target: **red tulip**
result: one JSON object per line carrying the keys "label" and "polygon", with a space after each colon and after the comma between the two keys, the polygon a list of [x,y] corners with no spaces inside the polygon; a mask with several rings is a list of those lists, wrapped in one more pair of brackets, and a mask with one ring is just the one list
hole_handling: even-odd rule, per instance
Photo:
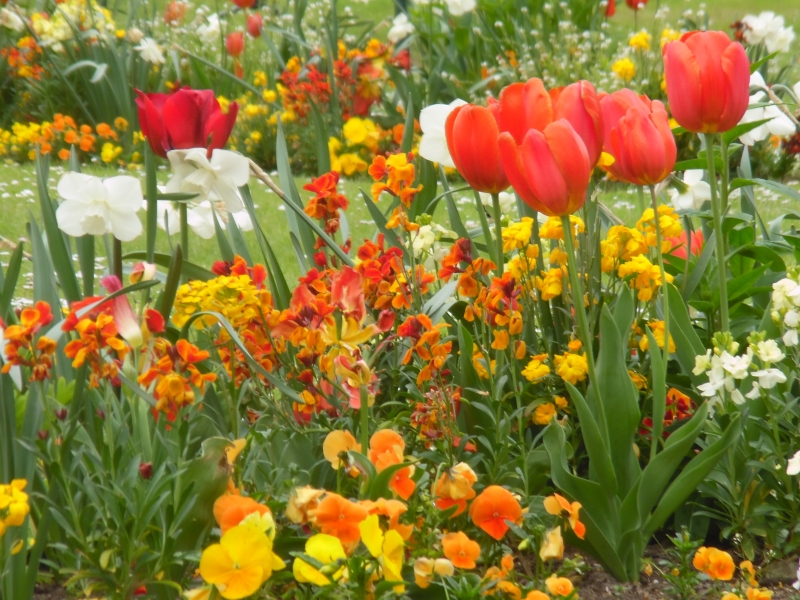
{"label": "red tulip", "polygon": [[602,95],[600,101],[604,130],[604,151],[614,157],[614,163],[606,167],[614,178],[637,185],[650,185],[663,181],[673,170],[676,159],[676,147],[666,110],[660,101],[651,101],[645,96],[639,96],[631,90],[624,89],[609,95]]}
{"label": "red tulip", "polygon": [[263,20],[260,14],[248,14],[246,21],[246,28],[249,35],[254,38],[257,38],[261,36],[261,32],[263,25]]}
{"label": "red tulip", "polygon": [[187,3],[179,0],[173,0],[165,7],[164,16],[164,22],[168,25],[177,25],[181,23],[185,15]]}
{"label": "red tulip", "polygon": [[225,47],[228,54],[234,58],[238,58],[244,50],[245,41],[243,32],[239,31],[235,31],[227,35],[225,42]]}
{"label": "red tulip", "polygon": [[634,10],[638,10],[639,8],[644,6],[647,4],[648,0],[625,0],[628,7]]}
{"label": "red tulip", "polygon": [[616,9],[615,0],[607,0],[607,3],[605,15],[608,18],[612,17],[616,14]]}
{"label": "red tulip", "polygon": [[549,216],[562,216],[572,214],[584,204],[587,190],[593,167],[584,143],[566,119],[560,119],[547,125],[543,131],[533,128],[528,131],[520,145],[509,131],[500,134],[499,141],[500,154],[505,172],[516,193],[532,208]]}
{"label": "red tulip", "polygon": [[509,132],[519,146],[531,128],[542,132],[548,124],[560,119],[566,119],[572,126],[583,142],[592,165],[596,164],[602,150],[602,134],[601,117],[595,88],[587,81],[579,81],[568,86],[547,91],[539,78],[533,78],[524,83],[512,84],[503,89],[498,102],[498,122],[501,132]]}
{"label": "red tulip", "polygon": [[224,147],[233,128],[238,111],[238,105],[235,101],[231,103],[227,114],[223,114],[220,106],[212,90],[194,90],[187,87],[177,90],[174,94],[144,93],[135,89],[138,96],[136,100],[140,128],[155,154],[165,158],[169,150],[207,147],[209,156],[213,149]]}
{"label": "red tulip", "polygon": [[448,148],[456,168],[473,189],[481,192],[498,193],[506,189],[509,183],[500,161],[498,146],[499,131],[496,119],[496,113],[492,109],[467,104],[457,108],[449,114],[445,124],[445,131]]}
{"label": "red tulip", "polygon": [[731,41],[725,33],[718,31],[694,32],[685,33],[679,40],[668,43],[663,49],[667,94],[671,111],[676,121],[684,128],[695,133],[712,133],[728,131],[739,123],[747,109],[749,101],[749,62],[744,49],[738,42]]}
{"label": "red tulip", "polygon": [[[678,237],[666,238],[672,247],[671,255],[685,260],[687,257],[687,232],[683,231]],[[690,251],[693,256],[699,256],[702,252],[704,245],[704,236],[702,230],[694,230],[691,235]]]}
{"label": "red tulip", "polygon": [[255,5],[256,4],[256,0],[233,0],[234,4],[240,8],[243,9],[249,8]]}

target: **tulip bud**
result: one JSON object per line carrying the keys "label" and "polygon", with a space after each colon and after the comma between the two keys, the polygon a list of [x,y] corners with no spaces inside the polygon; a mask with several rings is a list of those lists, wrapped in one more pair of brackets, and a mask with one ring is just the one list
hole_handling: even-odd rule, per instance
{"label": "tulip bud", "polygon": [[96,410],[96,414],[101,420],[105,420],[106,416],[105,412],[103,410],[99,409]]}
{"label": "tulip bud", "polygon": [[127,37],[130,42],[135,44],[140,42],[144,37],[144,33],[139,29],[135,27],[131,27],[128,31]]}
{"label": "tulip bud", "polygon": [[39,430],[37,433],[38,440],[39,439],[43,441],[47,440],[49,436],[49,430]]}
{"label": "tulip bud", "polygon": [[54,413],[57,419],[63,422],[66,419],[68,412],[66,408],[63,408],[59,409],[55,409]]}
{"label": "tulip bud", "polygon": [[263,25],[263,20],[260,14],[256,14],[247,15],[246,24],[246,28],[249,35],[254,38],[257,38],[261,36],[261,32]]}
{"label": "tulip bud", "polygon": [[135,264],[131,271],[129,278],[130,283],[134,284],[140,281],[149,281],[154,278],[156,271],[156,265],[151,263],[141,262]]}
{"label": "tulip bud", "polygon": [[148,462],[143,462],[138,466],[140,476],[145,480],[150,480],[153,474],[153,470],[152,463]]}
{"label": "tulip bud", "polygon": [[238,58],[244,50],[244,34],[240,31],[236,31],[231,33],[226,37],[225,46],[227,53],[234,58]]}

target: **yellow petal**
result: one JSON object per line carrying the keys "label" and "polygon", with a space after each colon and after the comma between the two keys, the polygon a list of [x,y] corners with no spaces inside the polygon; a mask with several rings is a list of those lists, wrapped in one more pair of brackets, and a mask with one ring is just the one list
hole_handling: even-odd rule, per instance
{"label": "yellow petal", "polygon": [[220,589],[220,595],[227,600],[239,600],[252,595],[260,588],[264,580],[262,568],[256,565],[244,568],[237,569],[230,573],[224,590]]}
{"label": "yellow petal", "polygon": [[245,447],[247,443],[247,439],[237,439],[232,442],[231,445],[226,448],[226,457],[229,464],[232,464]]}
{"label": "yellow petal", "polygon": [[361,538],[367,548],[373,557],[378,557],[381,553],[384,542],[384,535],[380,528],[379,519],[377,514],[368,517],[358,525],[361,533]]}
{"label": "yellow petal", "polygon": [[224,582],[227,578],[228,574],[236,567],[227,552],[220,544],[215,544],[206,548],[202,553],[199,566],[200,576],[208,583],[214,584]]}

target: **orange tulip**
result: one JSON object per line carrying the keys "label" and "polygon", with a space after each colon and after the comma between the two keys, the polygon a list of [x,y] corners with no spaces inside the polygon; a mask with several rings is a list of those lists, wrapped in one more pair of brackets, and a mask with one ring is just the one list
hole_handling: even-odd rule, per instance
{"label": "orange tulip", "polygon": [[749,62],[744,48],[721,31],[693,31],[685,34],[678,40],[666,44],[663,51],[667,95],[673,117],[684,128],[695,133],[708,133],[725,132],[737,125],[746,111],[749,103]]}
{"label": "orange tulip", "polygon": [[549,216],[561,216],[571,214],[583,206],[593,166],[583,142],[568,121],[561,119],[546,126],[543,131],[530,128],[520,145],[509,132],[502,133],[499,138],[500,153],[504,169],[515,192],[532,208]]}
{"label": "orange tulip", "polygon": [[315,526],[323,533],[337,537],[344,544],[358,542],[361,535],[359,525],[369,515],[366,508],[334,493],[328,493],[313,512],[312,518]]}
{"label": "orange tulip", "polygon": [[227,530],[240,524],[243,519],[256,512],[260,515],[271,513],[270,509],[265,505],[259,503],[249,497],[234,495],[223,495],[216,500],[213,507],[213,513],[223,535]]}
{"label": "orange tulip", "polygon": [[228,34],[225,40],[225,47],[228,54],[234,58],[238,58],[244,50],[245,42],[244,33],[240,31],[235,31],[229,34]]}
{"label": "orange tulip", "polygon": [[462,532],[452,532],[445,535],[442,539],[442,546],[445,557],[451,561],[454,566],[465,569],[473,569],[476,565],[475,561],[480,555],[480,547],[478,543],[470,539],[467,535]]}
{"label": "orange tulip", "polygon": [[506,489],[495,485],[488,487],[475,498],[470,507],[469,514],[474,524],[483,530],[496,540],[500,540],[509,529],[505,521],[518,522],[522,516],[522,510],[516,498]]}
{"label": "orange tulip", "polygon": [[457,169],[471,187],[478,191],[488,193],[498,193],[506,189],[509,183],[500,160],[498,141],[499,128],[496,119],[496,109],[481,107],[467,104],[458,107],[449,114],[445,124],[445,131],[449,152]]}
{"label": "orange tulip", "polygon": [[592,84],[587,81],[579,81],[562,88],[557,88],[547,91],[541,79],[533,78],[526,82],[511,84],[502,90],[499,100],[492,105],[497,107],[497,120],[501,132],[510,132],[518,146],[522,144],[528,131],[532,128],[542,132],[549,124],[560,119],[567,120],[584,143],[592,166],[596,164],[602,151],[602,133],[600,108],[596,91]]}
{"label": "orange tulip", "polygon": [[616,179],[637,185],[651,185],[663,181],[672,171],[675,164],[677,153],[674,137],[669,126],[669,119],[663,104],[658,100],[651,101],[645,96],[639,96],[631,90],[623,89],[609,95],[602,95],[600,102],[603,117],[604,137],[604,151],[614,157],[614,162],[604,168]]}

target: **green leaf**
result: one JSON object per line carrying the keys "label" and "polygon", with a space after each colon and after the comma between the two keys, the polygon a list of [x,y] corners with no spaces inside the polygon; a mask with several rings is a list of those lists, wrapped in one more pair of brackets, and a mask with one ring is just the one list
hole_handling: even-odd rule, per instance
{"label": "green leaf", "polygon": [[354,450],[349,450],[348,455],[349,459],[366,475],[367,482],[371,482],[377,477],[377,472],[374,466],[367,456]]}
{"label": "green leaf", "polygon": [[702,252],[688,278],[684,283],[683,287],[682,296],[686,301],[690,300],[695,290],[702,280],[704,274],[713,256],[716,243],[716,232],[713,231],[705,243]]}
{"label": "green leaf", "polygon": [[408,251],[402,243],[394,230],[387,227],[387,220],[375,202],[362,190],[360,190],[364,202],[379,231],[383,234],[386,240],[391,246],[400,248],[403,252],[405,259],[409,260]]}
{"label": "green leaf", "polygon": [[752,122],[744,123],[738,125],[722,134],[722,143],[728,145],[741,136],[751,131],[772,120],[771,118]]}
{"label": "green leaf", "polygon": [[312,100],[311,105],[312,110],[311,114],[314,127],[314,133],[317,163],[317,174],[321,176],[331,170],[330,155],[328,144],[329,133],[326,125],[315,103]]}
{"label": "green leaf", "polygon": [[671,284],[667,284],[667,292],[669,296],[670,322],[670,334],[673,338],[675,343],[677,356],[683,372],[695,382],[697,378],[691,373],[695,365],[695,356],[706,354],[706,349],[694,329],[685,304],[678,290]]}
{"label": "green leaf", "polygon": [[[193,263],[181,261],[181,273],[189,279],[196,279],[202,281],[207,281],[216,277],[216,275],[210,271]],[[163,253],[154,253],[153,259],[153,263],[165,268],[169,268],[172,260],[172,255]],[[123,254],[123,259],[134,260],[146,260],[146,251],[136,251]]]}
{"label": "green leaf", "polygon": [[158,216],[158,207],[157,202],[159,193],[158,188],[156,165],[156,156],[147,142],[144,149],[145,159],[145,193],[147,206],[146,223],[146,243],[145,260],[150,263],[154,263]]}
{"label": "green leaf", "polygon": [[410,91],[407,96],[406,104],[405,108],[406,112],[406,116],[401,144],[401,150],[403,153],[407,153],[411,151],[413,143],[414,127],[415,118],[413,97]]}
{"label": "green leaf", "polygon": [[[728,280],[726,283],[728,291],[728,301],[732,302],[743,297],[748,297],[747,293],[753,285],[767,270],[769,266],[765,265],[758,268],[747,271],[741,275]],[[711,303],[715,309],[719,307],[719,294],[712,294]]]}
{"label": "green leaf", "polygon": [[464,225],[450,189],[443,166],[439,164],[439,178],[446,197],[446,203],[450,224],[453,229],[460,238],[470,239],[469,233]]}
{"label": "green leaf", "polygon": [[223,228],[220,223],[219,218],[215,210],[212,210],[215,230],[215,235],[222,260],[227,262],[232,263],[235,257],[233,250]]}
{"label": "green leaf", "polygon": [[165,323],[169,322],[171,311],[173,307],[178,287],[180,284],[182,269],[182,253],[180,245],[178,243],[174,249],[167,272],[167,276],[161,299],[160,313],[164,319]]}
{"label": "green leaf", "polygon": [[655,457],[657,452],[663,429],[663,423],[666,410],[666,371],[664,361],[656,340],[650,328],[647,326],[646,330],[649,346],[649,353],[651,362],[652,380],[652,427],[650,460],[652,461]]}
{"label": "green leaf", "polygon": [[730,190],[732,191],[742,187],[753,186],[759,186],[764,187],[789,198],[796,201],[800,201],[800,193],[793,189],[785,185],[778,182],[759,178],[747,179],[735,178],[730,184]]}
{"label": "green leaf", "polygon": [[11,255],[4,278],[2,289],[2,293],[0,293],[0,318],[4,319],[7,324],[9,323],[8,312],[9,311],[21,270],[21,265],[24,254],[23,247],[23,243],[19,242]]}
{"label": "green leaf", "polygon": [[761,66],[770,60],[778,55],[781,51],[777,51],[770,54],[757,61],[750,64],[750,73],[752,74],[756,72]]}
{"label": "green leaf", "polygon": [[253,263],[249,250],[243,235],[238,225],[232,215],[229,214],[227,229],[234,251],[245,260],[248,265],[252,265]]}

